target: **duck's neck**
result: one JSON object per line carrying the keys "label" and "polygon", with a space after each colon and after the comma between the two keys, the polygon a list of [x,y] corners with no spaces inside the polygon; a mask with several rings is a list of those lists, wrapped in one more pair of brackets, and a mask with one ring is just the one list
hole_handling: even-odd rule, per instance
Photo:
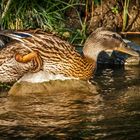
{"label": "duck's neck", "polygon": [[83,48],[83,52],[84,56],[91,59],[96,62],[97,62],[98,56],[100,53],[100,52],[104,51],[104,46],[103,41],[99,39],[99,37],[94,34],[91,34],[87,39],[85,43]]}
{"label": "duck's neck", "polygon": [[99,55],[103,50],[103,49],[98,47],[97,49],[95,45],[95,49],[91,49],[84,47],[83,49],[83,53],[85,57],[95,62],[97,62],[98,57]]}

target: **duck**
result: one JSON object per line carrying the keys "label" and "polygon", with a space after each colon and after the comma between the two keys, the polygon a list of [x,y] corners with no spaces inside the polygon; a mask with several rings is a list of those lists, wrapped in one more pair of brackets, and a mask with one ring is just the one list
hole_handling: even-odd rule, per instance
{"label": "duck", "polygon": [[68,42],[53,34],[49,33],[39,30],[15,31],[0,31],[0,83],[9,83],[17,81],[27,73],[36,73],[42,71],[48,74],[57,76],[59,80],[63,77],[67,79],[76,79],[87,80],[91,78],[95,71],[97,66],[97,61],[99,54],[103,51],[113,51],[113,50],[121,52],[128,54],[132,56],[140,56],[137,52],[128,47],[126,43],[125,43],[120,35],[115,32],[104,30],[99,28],[91,33],[86,40],[84,45],[82,54],[76,51],[75,47]]}

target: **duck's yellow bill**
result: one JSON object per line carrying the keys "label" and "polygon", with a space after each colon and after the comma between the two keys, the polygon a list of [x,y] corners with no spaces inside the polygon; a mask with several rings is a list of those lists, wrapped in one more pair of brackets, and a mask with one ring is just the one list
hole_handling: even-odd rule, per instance
{"label": "duck's yellow bill", "polygon": [[139,53],[128,47],[119,47],[115,49],[117,51],[128,54],[132,56],[139,57]]}

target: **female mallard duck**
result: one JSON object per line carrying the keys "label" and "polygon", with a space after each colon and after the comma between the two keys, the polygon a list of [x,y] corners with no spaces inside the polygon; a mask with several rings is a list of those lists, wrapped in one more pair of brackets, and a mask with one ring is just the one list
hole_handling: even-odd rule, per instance
{"label": "female mallard duck", "polygon": [[84,46],[83,51],[83,55],[81,55],[76,51],[74,47],[67,42],[51,34],[45,32],[39,31],[30,31],[24,32],[20,31],[14,32],[10,32],[4,31],[0,33],[0,38],[1,38],[0,42],[1,46],[0,55],[0,82],[13,82],[17,80],[22,77],[25,73],[30,72],[44,71],[50,74],[62,76],[66,78],[75,79],[89,79],[92,75],[96,67],[96,63],[98,56],[101,51],[112,50],[120,51],[134,56],[139,56],[136,52],[127,47],[126,43],[122,40],[121,36],[116,33],[109,31],[98,29],[92,33],[87,39]]}

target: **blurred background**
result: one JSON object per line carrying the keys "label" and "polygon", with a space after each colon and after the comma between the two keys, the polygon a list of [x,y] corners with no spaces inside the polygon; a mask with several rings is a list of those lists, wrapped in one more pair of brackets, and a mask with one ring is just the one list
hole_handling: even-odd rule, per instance
{"label": "blurred background", "polygon": [[1,0],[0,11],[1,17],[0,21],[1,30],[6,29],[24,30],[31,29],[41,28],[43,30],[55,33],[67,39],[71,43],[80,46],[84,43],[84,41],[90,33],[99,27],[105,27],[110,29],[114,31],[121,32],[121,31],[126,32],[126,31],[139,32],[140,30],[140,0],[113,0],[115,1],[109,0],[40,0],[31,0],[33,1],[27,0]]}

